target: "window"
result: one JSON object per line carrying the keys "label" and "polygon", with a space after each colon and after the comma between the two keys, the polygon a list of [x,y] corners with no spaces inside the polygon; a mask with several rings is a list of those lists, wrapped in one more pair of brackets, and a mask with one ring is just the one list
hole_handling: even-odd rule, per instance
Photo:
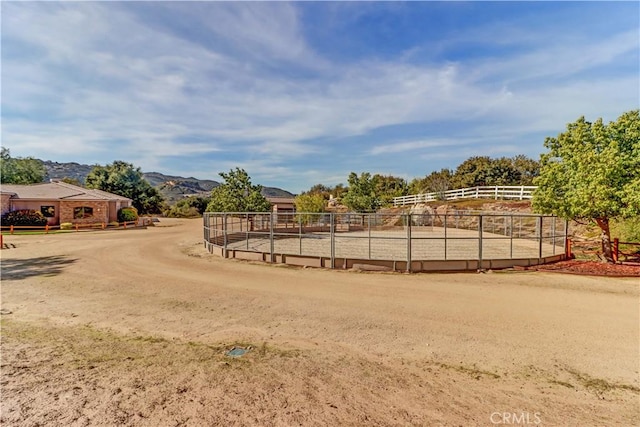
{"label": "window", "polygon": [[50,218],[55,216],[55,206],[41,206],[41,212],[44,217]]}
{"label": "window", "polygon": [[93,217],[93,209],[92,207],[80,206],[82,207],[78,207],[74,208],[74,219],[78,219],[89,218]]}

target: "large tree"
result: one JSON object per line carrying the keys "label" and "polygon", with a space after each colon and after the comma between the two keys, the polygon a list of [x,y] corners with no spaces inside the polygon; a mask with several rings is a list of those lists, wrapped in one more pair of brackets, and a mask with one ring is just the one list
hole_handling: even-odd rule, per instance
{"label": "large tree", "polygon": [[463,188],[488,185],[488,178],[490,166],[492,162],[491,158],[487,156],[475,156],[469,158],[464,161],[457,167],[454,175],[453,184],[454,188]]}
{"label": "large tree", "polygon": [[269,212],[271,209],[271,204],[261,193],[262,189],[262,185],[253,185],[249,176],[244,169],[237,168],[227,173],[219,173],[225,182],[212,190],[211,199],[207,207],[207,211],[212,212]]}
{"label": "large tree", "polygon": [[356,173],[351,172],[348,178],[348,189],[342,200],[343,204],[349,208],[357,212],[375,212],[380,206],[380,200],[376,192],[375,183],[369,172],[363,172],[359,177]]}
{"label": "large tree", "polygon": [[42,182],[46,174],[46,170],[43,164],[40,160],[29,157],[25,158],[12,158],[9,149],[2,147],[0,154],[0,182],[4,184],[32,184]]}
{"label": "large tree", "polygon": [[96,165],[89,173],[85,181],[85,186],[88,188],[98,189],[116,194],[133,200],[133,206],[142,214],[150,214],[162,212],[164,201],[158,190],[151,186],[149,182],[145,180],[140,169],[135,167],[131,164],[121,161],[116,161],[105,166]]}
{"label": "large tree", "polygon": [[404,196],[408,194],[408,186],[407,181],[403,178],[390,175],[385,175],[375,174],[372,179],[374,186],[375,192],[382,206],[393,205],[393,199],[396,197]]}
{"label": "large tree", "polygon": [[439,171],[434,171],[423,178],[416,178],[411,181],[409,190],[410,194],[428,193],[432,192],[437,193],[441,199],[444,199],[444,193],[448,190],[452,189],[454,177],[450,169],[444,168]]}
{"label": "large tree", "polygon": [[301,194],[295,197],[294,202],[297,214],[296,216],[304,225],[312,222],[320,216],[315,214],[317,214],[325,211],[326,200],[321,193],[309,193],[305,194]]}
{"label": "large tree", "polygon": [[535,177],[539,176],[540,166],[539,162],[524,155],[517,155],[511,159],[513,166],[517,170],[519,177],[519,182],[510,184],[513,185],[533,185],[533,181]]}
{"label": "large tree", "polygon": [[567,125],[567,130],[555,137],[547,137],[544,144],[549,151],[541,156],[541,164],[540,175],[533,181],[538,187],[534,192],[533,207],[537,212],[552,213],[567,219],[595,221],[601,230],[602,248],[605,258],[609,261],[613,261],[609,223],[611,218],[636,216],[640,214],[640,114],[638,109],[623,114],[614,122],[605,125],[601,118],[590,124],[583,116],[575,122]]}

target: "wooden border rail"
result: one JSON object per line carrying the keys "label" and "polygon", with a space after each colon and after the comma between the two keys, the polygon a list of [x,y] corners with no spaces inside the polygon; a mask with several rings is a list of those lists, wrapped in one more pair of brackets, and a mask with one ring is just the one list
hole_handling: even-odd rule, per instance
{"label": "wooden border rail", "polygon": [[[572,258],[575,254],[588,255],[586,256],[593,255],[600,259],[602,254],[601,241],[597,240],[576,241],[572,239],[568,239],[567,244],[567,258]],[[614,262],[621,262],[621,256],[626,260],[630,258],[640,258],[640,242],[623,242],[619,241],[619,238],[614,238],[611,244],[612,253]],[[621,246],[638,248],[638,251],[634,252],[630,252],[629,249],[621,250]]]}
{"label": "wooden border rail", "polygon": [[[632,257],[640,258],[640,242],[620,242],[618,238],[614,238],[612,251],[613,253],[614,261],[616,262],[620,261],[620,255],[624,256],[625,260]],[[620,249],[620,245],[630,246],[638,248],[638,252],[634,253],[630,252],[625,252]]]}
{"label": "wooden border rail", "polygon": [[[30,226],[17,226],[13,225],[0,227],[3,234],[7,232],[12,235],[16,232],[25,231],[39,231],[45,234],[56,231],[74,231],[78,232],[85,229],[96,230],[103,230],[109,228],[117,228],[122,227],[125,229],[128,227],[138,227],[138,221],[121,222],[116,227],[114,223],[103,223],[81,224],[78,223],[72,224],[70,228],[66,229],[62,229],[60,225]],[[147,225],[141,223],[141,226]]]}
{"label": "wooden border rail", "polygon": [[528,200],[532,199],[532,192],[538,187],[534,186],[481,186],[438,192],[427,193],[396,197],[393,200],[394,206],[402,206],[439,200],[452,200],[468,198],[510,199],[513,200]]}

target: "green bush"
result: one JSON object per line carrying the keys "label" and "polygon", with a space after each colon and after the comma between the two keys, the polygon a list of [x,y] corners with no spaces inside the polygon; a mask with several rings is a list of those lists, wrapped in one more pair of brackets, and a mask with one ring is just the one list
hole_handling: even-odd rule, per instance
{"label": "green bush", "polygon": [[47,223],[47,219],[43,216],[41,212],[33,210],[28,210],[18,210],[9,212],[2,216],[1,222],[3,226],[8,226],[12,225],[17,226],[45,226]]}
{"label": "green bush", "polygon": [[68,222],[64,223],[61,223],[60,225],[60,229],[63,230],[71,230],[73,228],[73,224]]}
{"label": "green bush", "polygon": [[165,217],[178,218],[195,218],[203,216],[196,207],[193,207],[181,205],[175,205],[170,208],[163,213]]}
{"label": "green bush", "polygon": [[634,218],[620,219],[616,219],[612,221],[611,230],[611,234],[612,238],[617,237],[622,241],[629,242],[640,242],[640,217],[632,217]]}
{"label": "green bush", "polygon": [[138,212],[136,208],[132,207],[124,207],[119,210],[117,214],[118,220],[120,222],[129,222],[136,221],[138,218]]}

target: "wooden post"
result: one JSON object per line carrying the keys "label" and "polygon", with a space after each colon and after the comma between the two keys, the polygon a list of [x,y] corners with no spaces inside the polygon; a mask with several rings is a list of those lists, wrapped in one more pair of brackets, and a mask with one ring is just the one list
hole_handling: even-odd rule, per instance
{"label": "wooden post", "polygon": [[572,257],[572,240],[569,238],[567,238],[566,241],[566,255],[567,259],[571,259]]}
{"label": "wooden post", "polygon": [[79,230],[79,224],[77,223],[75,224],[76,232],[80,231]]}
{"label": "wooden post", "polygon": [[124,221],[123,224],[124,229],[128,228],[127,227],[127,223],[128,222]]}
{"label": "wooden post", "polygon": [[619,238],[614,238],[613,249],[613,258],[614,262],[618,262],[619,256]]}
{"label": "wooden post", "polygon": [[106,223],[103,222],[102,225],[102,226],[103,231],[106,227]]}
{"label": "wooden post", "polygon": [[10,234],[13,235],[14,233],[14,225],[11,225],[10,228]]}
{"label": "wooden post", "polygon": [[49,232],[49,226],[47,223],[45,226],[45,234],[48,234]]}

